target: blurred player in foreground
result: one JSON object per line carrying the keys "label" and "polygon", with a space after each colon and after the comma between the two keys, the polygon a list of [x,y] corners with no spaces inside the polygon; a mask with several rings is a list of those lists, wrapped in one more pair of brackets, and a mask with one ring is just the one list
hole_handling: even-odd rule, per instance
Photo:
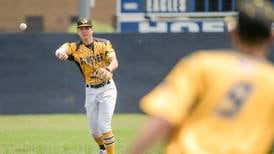
{"label": "blurred player in foreground", "polygon": [[271,27],[273,16],[273,10],[272,5],[263,1],[256,1],[239,5],[239,17],[234,30],[230,32],[232,40],[235,43],[236,51],[216,51],[207,52],[205,51],[197,52],[180,61],[159,86],[157,87],[141,100],[141,109],[151,117],[140,133],[137,140],[129,149],[129,154],[143,154],[158,140],[166,141],[165,153],[170,154],[200,154],[204,153],[223,154],[261,154],[270,152],[274,137],[274,67],[265,57],[267,53],[267,44],[270,43],[272,36]]}
{"label": "blurred player in foreground", "polygon": [[111,44],[108,40],[95,38],[93,36],[93,30],[91,21],[86,19],[80,19],[77,24],[77,32],[81,40],[82,41],[77,42],[67,43],[63,44],[60,48],[56,50],[56,57],[61,60],[67,60],[67,59],[75,61],[80,68],[81,72],[84,76],[86,91],[86,96],[85,105],[88,121],[92,136],[100,147],[99,154],[114,154],[114,144],[115,140],[111,128],[111,122],[116,102],[117,92],[115,84],[112,78],[112,73],[118,66],[118,62],[116,57],[115,52]]}

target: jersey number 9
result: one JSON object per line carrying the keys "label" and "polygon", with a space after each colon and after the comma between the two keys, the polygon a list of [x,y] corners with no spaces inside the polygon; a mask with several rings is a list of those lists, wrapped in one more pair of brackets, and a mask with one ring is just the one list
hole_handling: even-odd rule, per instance
{"label": "jersey number 9", "polygon": [[241,108],[245,103],[247,99],[252,91],[253,87],[252,84],[244,82],[240,82],[232,86],[232,87],[225,96],[225,97],[221,103],[217,105],[216,110],[215,110],[217,114],[223,117],[227,118],[231,118],[239,112]]}

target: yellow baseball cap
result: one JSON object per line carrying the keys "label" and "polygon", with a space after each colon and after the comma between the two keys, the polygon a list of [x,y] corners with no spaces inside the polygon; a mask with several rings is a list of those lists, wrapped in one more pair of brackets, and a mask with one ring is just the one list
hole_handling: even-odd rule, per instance
{"label": "yellow baseball cap", "polygon": [[77,28],[82,27],[92,27],[92,23],[91,20],[89,20],[85,18],[81,19],[79,19],[77,23]]}

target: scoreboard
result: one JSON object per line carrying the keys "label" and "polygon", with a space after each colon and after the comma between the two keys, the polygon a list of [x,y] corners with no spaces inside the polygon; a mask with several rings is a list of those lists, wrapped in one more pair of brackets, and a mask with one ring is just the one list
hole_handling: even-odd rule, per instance
{"label": "scoreboard", "polygon": [[[118,0],[117,7],[117,28],[119,32],[130,32],[147,33],[154,32],[152,33],[181,32],[222,32],[226,31],[225,25],[223,19],[224,16],[229,15],[236,15],[236,0]],[[207,18],[213,16],[215,18]]]}

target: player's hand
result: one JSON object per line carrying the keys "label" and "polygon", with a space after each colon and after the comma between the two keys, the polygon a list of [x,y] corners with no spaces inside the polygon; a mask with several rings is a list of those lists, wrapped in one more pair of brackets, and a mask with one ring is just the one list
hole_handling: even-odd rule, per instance
{"label": "player's hand", "polygon": [[61,49],[57,49],[55,53],[56,57],[61,60],[67,60],[68,59],[68,55],[65,53],[67,52],[65,52]]}
{"label": "player's hand", "polygon": [[65,53],[59,53],[56,55],[58,59],[63,60],[67,60],[68,59],[68,55]]}
{"label": "player's hand", "polygon": [[98,69],[91,75],[97,77],[103,80],[103,81],[107,81],[111,79],[112,77],[112,72],[111,72],[105,68],[100,68]]}

